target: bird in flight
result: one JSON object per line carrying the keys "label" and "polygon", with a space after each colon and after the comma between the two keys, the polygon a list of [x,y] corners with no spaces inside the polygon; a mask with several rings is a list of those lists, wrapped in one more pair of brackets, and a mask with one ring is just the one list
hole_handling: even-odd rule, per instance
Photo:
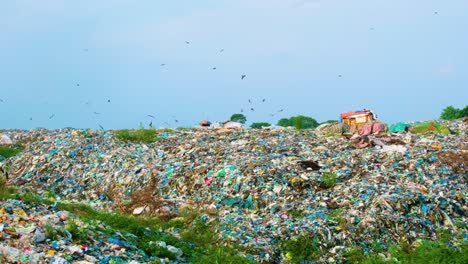
{"label": "bird in flight", "polygon": [[243,80],[246,76],[247,75],[241,75],[241,80]]}
{"label": "bird in flight", "polygon": [[32,121],[32,117],[31,116],[29,120]]}
{"label": "bird in flight", "polygon": [[185,42],[188,46],[190,43],[189,41],[185,41]]}
{"label": "bird in flight", "polygon": [[163,63],[159,65],[162,66],[160,67],[167,65]]}
{"label": "bird in flight", "polygon": [[54,118],[55,114],[53,114],[48,118],[50,119]]}
{"label": "bird in flight", "polygon": [[248,102],[251,103],[251,99],[248,99]]}
{"label": "bird in flight", "polygon": [[83,51],[89,51],[89,49],[83,49]]}
{"label": "bird in flight", "polygon": [[244,111],[242,108],[241,110],[242,114]]}
{"label": "bird in flight", "polygon": [[341,78],[342,76],[343,75],[339,75],[337,76]]}
{"label": "bird in flight", "polygon": [[281,109],[277,112],[283,112],[284,110],[285,109]]}
{"label": "bird in flight", "polygon": [[437,11],[433,13],[436,15],[439,13]]}
{"label": "bird in flight", "polygon": [[221,49],[220,52],[224,52],[224,49]]}
{"label": "bird in flight", "polygon": [[109,99],[106,101],[109,103],[112,101]]}
{"label": "bird in flight", "polygon": [[100,124],[98,124],[101,129],[104,130],[103,126]]}
{"label": "bird in flight", "polygon": [[79,82],[78,84],[77,82],[76,86],[80,86]]}
{"label": "bird in flight", "polygon": [[153,126],[152,120],[149,124],[149,127],[152,128]]}
{"label": "bird in flight", "polygon": [[148,114],[147,116],[154,119],[155,117],[155,116]]}
{"label": "bird in flight", "polygon": [[94,113],[95,115],[99,115],[101,113],[95,112]]}
{"label": "bird in flight", "polygon": [[265,102],[266,100],[267,99],[263,99],[262,102]]}
{"label": "bird in flight", "polygon": [[251,111],[254,111],[254,108],[250,108]]}
{"label": "bird in flight", "polygon": [[0,102],[2,102],[3,104],[4,100],[0,98]]}
{"label": "bird in flight", "polygon": [[213,66],[212,70],[216,70],[218,68],[214,67]]}

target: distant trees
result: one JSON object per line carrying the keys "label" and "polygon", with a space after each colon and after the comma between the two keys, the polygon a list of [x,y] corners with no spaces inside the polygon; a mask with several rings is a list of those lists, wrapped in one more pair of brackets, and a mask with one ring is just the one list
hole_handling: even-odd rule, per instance
{"label": "distant trees", "polygon": [[272,125],[266,122],[254,122],[256,123],[252,123],[250,127],[254,129],[262,128],[264,127],[268,127]]}
{"label": "distant trees", "polygon": [[245,115],[238,113],[231,115],[230,121],[237,122],[244,124],[247,120]]}
{"label": "distant trees", "polygon": [[326,121],[320,123],[320,124],[335,123],[339,123],[339,121],[337,120],[328,120]]}
{"label": "distant trees", "polygon": [[306,129],[315,128],[320,125],[319,124],[314,118],[301,115],[297,115],[299,116],[295,116],[288,118],[283,118],[279,120],[277,124],[278,126],[287,127],[293,126],[298,130],[302,129]]}
{"label": "distant trees", "polygon": [[293,126],[293,125],[290,119],[286,118],[283,118],[279,120],[277,124],[278,126],[285,127]]}
{"label": "distant trees", "polygon": [[468,105],[464,107],[466,108],[460,109],[456,108],[452,106],[449,106],[444,109],[443,110],[441,114],[440,119],[445,120],[452,120],[460,118],[467,117],[468,115]]}

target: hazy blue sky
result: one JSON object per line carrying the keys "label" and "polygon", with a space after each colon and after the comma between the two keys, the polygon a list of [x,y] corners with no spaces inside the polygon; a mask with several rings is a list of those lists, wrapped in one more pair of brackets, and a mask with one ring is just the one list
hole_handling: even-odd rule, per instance
{"label": "hazy blue sky", "polygon": [[[97,128],[99,123],[106,128],[137,127],[141,120],[146,126],[151,120],[146,114],[156,115],[155,125],[161,126],[164,121],[175,127],[174,119],[180,120],[180,125],[195,125],[200,119],[223,120],[243,108],[249,121],[263,121],[276,122],[279,118],[299,114],[313,116],[319,121],[338,118],[339,112],[367,107],[374,110],[385,122],[436,119],[445,105],[464,107],[468,102],[468,0],[235,0],[180,0],[160,1],[110,0],[106,1],[86,0],[17,0],[0,2],[0,104],[0,128],[63,127],[69,126]],[[253,107],[247,102],[250,97]],[[243,81],[242,74],[248,75]]]}

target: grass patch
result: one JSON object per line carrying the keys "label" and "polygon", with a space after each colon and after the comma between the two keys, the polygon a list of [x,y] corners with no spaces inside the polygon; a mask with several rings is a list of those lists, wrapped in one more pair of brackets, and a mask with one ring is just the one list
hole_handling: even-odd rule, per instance
{"label": "grass patch", "polygon": [[284,241],[280,244],[280,248],[284,253],[286,258],[293,263],[303,263],[308,261],[312,261],[318,258],[321,251],[319,247],[319,238],[312,238],[308,236],[303,235],[293,239]]}
{"label": "grass patch", "polygon": [[333,187],[336,183],[336,174],[332,173],[324,173],[321,178],[321,184],[320,184],[322,188],[329,188]]}
{"label": "grass patch", "polygon": [[165,247],[159,245],[153,241],[148,241],[150,242],[144,243],[141,247],[141,249],[148,253],[148,254],[152,256],[156,256],[160,258],[167,258],[171,260],[175,260],[176,259],[176,255]]}
{"label": "grass patch", "polygon": [[379,253],[383,251],[380,246],[376,248],[372,244],[371,247],[375,252],[367,256],[364,253],[361,248],[355,247],[344,254],[346,260],[345,263],[354,263],[373,264],[388,263],[392,264],[403,263],[428,264],[457,264],[468,263],[468,244],[461,236],[456,238],[456,243],[460,243],[460,247],[454,247],[450,240],[453,236],[445,232],[439,232],[438,235],[439,238],[435,241],[423,240],[413,247],[411,247],[405,242],[401,242],[397,245],[391,245],[387,253],[391,256],[385,260]]}
{"label": "grass patch", "polygon": [[51,239],[52,240],[57,240],[59,237],[64,235],[64,234],[63,230],[58,229],[49,224],[46,224],[44,227],[44,228],[46,232],[47,237]]}
{"label": "grass patch", "polygon": [[158,136],[158,133],[153,129],[144,129],[132,130],[125,129],[121,130],[118,130],[114,132],[114,136],[119,139],[125,142],[142,143],[152,143],[156,141]]}
{"label": "grass patch", "polygon": [[86,229],[82,228],[79,227],[75,221],[75,220],[71,219],[73,220],[69,220],[67,225],[66,229],[72,236],[73,241],[80,243],[83,243],[87,241],[88,237],[88,235]]}
{"label": "grass patch", "polygon": [[[21,152],[23,150],[13,147],[4,146],[0,146],[0,156],[4,157],[5,158],[9,158],[15,156]],[[1,157],[0,159],[1,161]]]}
{"label": "grass patch", "polygon": [[345,218],[341,209],[336,209],[327,215],[327,216],[329,220],[334,221],[337,223],[337,230],[347,230],[347,223]]}
{"label": "grass patch", "polygon": [[304,211],[295,209],[295,211],[294,209],[291,213],[291,216],[295,218],[300,218],[304,216]]}
{"label": "grass patch", "polygon": [[450,129],[449,131],[448,127],[442,125],[436,122],[427,122],[425,123],[421,123],[416,125],[412,128],[411,129],[411,133],[421,134],[426,133],[448,134],[450,134]]}

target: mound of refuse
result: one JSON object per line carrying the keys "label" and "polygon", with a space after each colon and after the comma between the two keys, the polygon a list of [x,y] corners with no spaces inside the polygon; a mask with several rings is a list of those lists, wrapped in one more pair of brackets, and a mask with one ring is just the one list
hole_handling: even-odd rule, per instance
{"label": "mound of refuse", "polygon": [[384,246],[404,240],[410,244],[420,239],[434,239],[439,229],[466,233],[466,217],[466,203],[468,151],[466,125],[462,119],[447,125],[463,132],[455,134],[413,133],[404,131],[379,137],[377,145],[370,144],[363,148],[358,148],[346,137],[319,137],[311,130],[269,129],[220,131],[206,130],[161,132],[154,143],[141,144],[124,142],[114,137],[112,131],[98,131],[67,129],[51,130],[14,131],[15,139],[29,141],[22,153],[5,161],[2,166],[8,170],[8,183],[41,196],[53,194],[57,199],[82,202],[106,210],[122,210],[130,214],[169,218],[177,216],[180,209],[188,206],[216,213],[205,215],[220,221],[219,236],[235,243],[255,250],[251,257],[260,262],[282,263],[288,258],[281,249],[281,243],[299,236],[318,238],[318,250],[324,253],[317,257],[318,262],[338,262],[349,248],[357,246],[372,252],[373,241]]}

